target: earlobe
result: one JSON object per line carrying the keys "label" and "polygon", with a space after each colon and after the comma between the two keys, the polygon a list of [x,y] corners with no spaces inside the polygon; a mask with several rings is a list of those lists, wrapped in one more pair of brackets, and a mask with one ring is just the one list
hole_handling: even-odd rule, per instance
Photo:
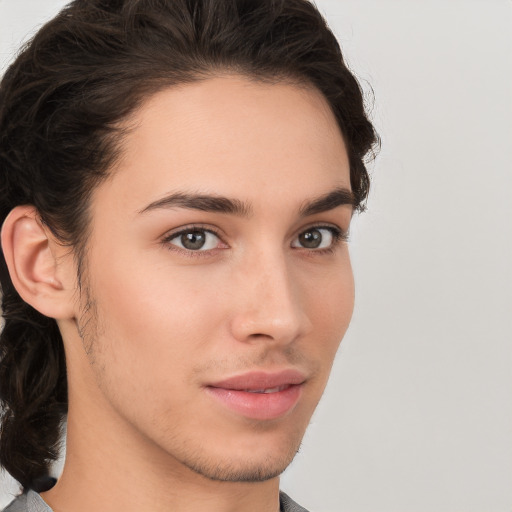
{"label": "earlobe", "polygon": [[43,224],[36,209],[32,206],[18,206],[9,213],[2,227],[1,238],[2,248],[12,282],[22,299],[44,315],[57,319],[71,318],[73,316],[72,285],[65,280],[66,272],[63,271],[61,262],[57,260],[59,256],[54,249],[57,245],[49,230]]}

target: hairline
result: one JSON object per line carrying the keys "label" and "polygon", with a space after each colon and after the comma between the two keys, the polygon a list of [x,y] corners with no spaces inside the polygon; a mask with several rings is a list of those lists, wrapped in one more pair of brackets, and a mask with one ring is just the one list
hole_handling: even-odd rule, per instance
{"label": "hairline", "polygon": [[[174,83],[168,78],[152,78],[145,81],[140,81],[134,88],[134,104],[131,110],[111,127],[113,131],[106,136],[112,139],[110,151],[112,156],[112,160],[104,175],[97,178],[84,203],[83,222],[83,230],[80,234],[80,241],[71,244],[77,267],[77,282],[80,295],[82,290],[84,273],[87,269],[87,253],[88,243],[91,233],[91,225],[90,206],[96,190],[103,183],[113,178],[120,170],[125,153],[124,144],[128,134],[135,130],[138,126],[136,119],[138,115],[156,95],[167,89],[181,88],[199,82],[217,78],[241,77],[253,82],[271,85],[285,84],[308,91],[314,91],[320,94],[333,117],[348,150],[346,138],[330,103],[324,93],[307,77],[294,73],[283,71],[271,73],[252,71],[241,66],[210,66],[204,68],[191,73],[190,78]],[[358,209],[360,205],[354,205],[354,210]]]}

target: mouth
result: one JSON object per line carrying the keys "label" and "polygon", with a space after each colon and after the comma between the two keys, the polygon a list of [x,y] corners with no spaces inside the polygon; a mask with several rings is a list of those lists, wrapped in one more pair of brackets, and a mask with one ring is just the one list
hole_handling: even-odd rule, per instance
{"label": "mouth", "polygon": [[264,393],[262,394],[274,393],[283,391],[288,388],[292,385],[283,385],[285,386],[280,386],[272,388],[254,390],[248,389],[241,390],[250,393]]}
{"label": "mouth", "polygon": [[306,379],[303,374],[295,370],[286,370],[274,373],[260,372],[251,372],[226,379],[206,386],[205,391],[220,405],[233,413],[252,419],[263,421],[277,419],[286,415],[292,411],[299,402]]}

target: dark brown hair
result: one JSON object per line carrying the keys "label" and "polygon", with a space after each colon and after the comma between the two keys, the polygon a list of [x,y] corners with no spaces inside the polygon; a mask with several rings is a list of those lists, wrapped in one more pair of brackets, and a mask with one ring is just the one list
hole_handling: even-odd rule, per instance
{"label": "dark brown hair", "polygon": [[[165,87],[192,81],[226,71],[270,81],[289,79],[314,86],[323,93],[335,115],[346,142],[349,156],[351,185],[360,209],[367,197],[369,181],[364,158],[378,139],[365,113],[361,88],[344,63],[339,45],[316,8],[306,0],[74,0],[39,31],[8,69],[0,85],[0,223],[16,205],[31,204],[38,210],[41,219],[61,241],[73,248],[80,273],[87,236],[89,195],[111,169],[119,150],[122,133],[116,127],[149,95]],[[66,366],[62,339],[55,321],[42,315],[22,300],[13,286],[2,253],[0,267],[4,325],[0,338],[0,396],[2,411],[0,462],[25,488],[36,487],[58,455],[60,427],[67,411]]]}

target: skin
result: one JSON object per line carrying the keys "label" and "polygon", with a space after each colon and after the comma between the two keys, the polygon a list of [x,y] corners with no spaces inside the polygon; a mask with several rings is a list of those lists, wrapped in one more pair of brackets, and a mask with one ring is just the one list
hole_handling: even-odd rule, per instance
{"label": "skin", "polygon": [[[347,242],[331,240],[331,229],[348,232],[353,209],[349,203],[305,216],[300,213],[304,205],[341,187],[350,191],[349,164],[342,135],[323,96],[313,88],[286,83],[269,84],[230,74],[162,91],[148,99],[127,122],[130,130],[123,145],[123,154],[110,178],[95,189],[90,206],[90,229],[82,295],[76,294],[76,269],[73,257],[49,237],[53,270],[69,306],[61,306],[58,322],[64,339],[68,367],[69,403],[66,464],[58,484],[42,496],[57,511],[107,510],[111,511],[160,510],[231,512],[277,512],[279,475],[292,460],[325,386],[337,349],[350,321],[355,295]],[[205,391],[208,384],[253,370],[272,372],[295,369],[306,377],[297,404],[275,420],[250,419],[223,406]],[[245,204],[245,214],[203,211],[179,206],[154,205],[164,197],[176,193],[227,197]],[[190,227],[215,231],[200,252],[179,247],[181,239],[176,233]],[[300,235],[316,228],[326,249],[303,247]]]}

